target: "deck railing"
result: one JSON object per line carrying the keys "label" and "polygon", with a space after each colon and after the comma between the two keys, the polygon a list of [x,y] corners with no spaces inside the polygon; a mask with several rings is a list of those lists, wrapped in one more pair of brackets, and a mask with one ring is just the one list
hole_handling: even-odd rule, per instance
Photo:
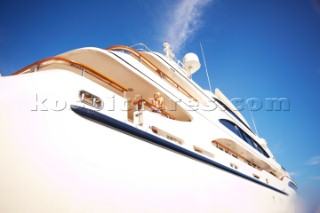
{"label": "deck railing", "polygon": [[176,119],[176,116],[168,112],[167,110],[158,108],[153,104],[150,102],[144,99],[139,99],[141,100],[137,100],[132,103],[136,106],[137,106],[137,109],[140,110],[144,109],[144,106],[146,106],[153,110],[154,111],[158,112],[163,115],[174,120]]}
{"label": "deck railing", "polygon": [[195,98],[185,89],[169,76],[154,64],[139,52],[132,48],[127,46],[118,45],[116,46],[112,46],[104,49],[109,50],[113,50],[118,51],[116,50],[126,51],[132,54],[139,59],[139,61],[143,62],[146,66],[157,73],[163,78],[164,78],[169,82],[175,87],[187,96],[195,101],[197,101],[197,99]]}
{"label": "deck railing", "polygon": [[115,81],[92,68],[79,62],[74,61],[66,58],[60,57],[50,57],[36,62],[30,65],[25,67],[18,71],[12,74],[13,75],[23,74],[26,73],[35,72],[42,68],[56,63],[68,65],[72,67],[76,68],[82,71],[81,74],[83,76],[86,74],[88,74],[95,78],[100,80],[105,83],[122,92],[126,92],[129,89],[125,87]]}

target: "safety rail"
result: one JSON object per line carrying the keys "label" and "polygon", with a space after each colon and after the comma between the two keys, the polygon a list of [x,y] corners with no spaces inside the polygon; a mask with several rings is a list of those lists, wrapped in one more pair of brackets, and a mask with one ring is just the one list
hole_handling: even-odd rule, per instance
{"label": "safety rail", "polygon": [[[176,62],[176,63],[180,69],[178,70],[173,66],[167,62],[166,63],[172,68],[178,71],[183,73],[184,75],[188,75],[187,71],[188,69],[181,61],[176,59],[176,58],[171,59]],[[137,43],[129,47],[132,48],[138,51],[150,52],[152,53],[153,51],[152,50],[148,48],[148,46],[143,43]],[[140,46],[143,48],[136,48]],[[165,60],[161,57],[159,57],[163,60]],[[156,55],[158,55],[157,53]]]}
{"label": "safety rail", "polygon": [[106,76],[102,74],[94,69],[83,64],[66,58],[60,57],[50,57],[45,59],[36,62],[30,65],[25,67],[14,73],[11,75],[25,74],[23,73],[35,72],[44,67],[58,62],[60,63],[63,62],[82,71],[82,77],[86,73],[106,83],[116,89],[122,92],[126,92],[129,89],[125,87]]}
{"label": "safety rail", "polygon": [[141,54],[141,53],[130,47],[121,45],[116,45],[118,46],[112,46],[104,49],[109,50],[113,50],[117,51],[118,50],[127,51],[137,57],[139,60],[140,61],[144,62],[148,67],[155,71],[162,77],[163,77],[172,84],[179,90],[183,92],[186,96],[194,100],[195,101],[197,101],[197,99],[195,98],[187,91],[175,81],[165,73],[149,60]]}
{"label": "safety rail", "polygon": [[176,116],[163,109],[157,107],[153,104],[150,102],[144,99],[140,99],[133,102],[134,105],[137,105],[139,111],[144,108],[142,107],[145,105],[159,113],[171,119],[175,120],[176,118]]}
{"label": "safety rail", "polygon": [[[132,48],[138,51],[151,52],[153,51],[148,47],[148,46],[143,43],[137,43],[130,46],[130,48]],[[138,48],[140,46],[143,48]]]}

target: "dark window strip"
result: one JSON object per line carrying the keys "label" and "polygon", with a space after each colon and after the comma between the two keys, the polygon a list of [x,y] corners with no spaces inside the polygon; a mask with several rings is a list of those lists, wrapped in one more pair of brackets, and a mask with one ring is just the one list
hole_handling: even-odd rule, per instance
{"label": "dark window strip", "polygon": [[295,191],[297,191],[298,188],[297,187],[294,183],[290,181],[289,183],[288,181],[288,186],[294,190]]}
{"label": "dark window strip", "polygon": [[237,125],[230,121],[225,119],[219,119],[220,123],[222,124],[231,131],[242,139],[259,152],[263,155],[268,158],[270,158],[270,157],[266,151],[262,148],[260,144],[253,139],[239,127]]}

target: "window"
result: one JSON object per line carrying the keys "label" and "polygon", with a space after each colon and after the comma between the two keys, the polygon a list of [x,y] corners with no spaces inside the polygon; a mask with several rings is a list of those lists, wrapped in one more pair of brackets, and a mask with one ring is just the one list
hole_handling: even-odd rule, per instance
{"label": "window", "polygon": [[264,149],[253,139],[239,127],[235,124],[230,121],[223,119],[219,119],[220,123],[222,124],[231,131],[235,134],[241,138],[251,146],[263,155],[268,158],[270,157]]}
{"label": "window", "polygon": [[229,121],[224,119],[220,119],[219,121],[226,127],[235,134],[241,138],[241,135],[239,129],[236,125]]}
{"label": "window", "polygon": [[230,163],[230,166],[235,169],[238,169],[238,166],[236,164],[232,163]]}
{"label": "window", "polygon": [[295,191],[297,191],[297,187],[293,182],[289,181],[288,184],[288,186],[294,190]]}
{"label": "window", "polygon": [[263,148],[255,141],[247,134],[243,131],[241,129],[242,136],[243,134],[243,139],[250,145],[262,154],[268,158],[269,158],[269,156]]}
{"label": "window", "polygon": [[260,177],[258,175],[254,174],[253,173],[253,177],[257,178],[255,179],[260,179]]}
{"label": "window", "polygon": [[262,154],[268,158],[270,157],[264,149],[256,142],[255,143],[256,147],[257,145],[257,150]]}
{"label": "window", "polygon": [[243,137],[242,137],[244,140],[245,141],[250,145],[255,148],[256,148],[254,144],[254,142],[251,138],[251,137],[246,134],[245,132],[241,131]]}

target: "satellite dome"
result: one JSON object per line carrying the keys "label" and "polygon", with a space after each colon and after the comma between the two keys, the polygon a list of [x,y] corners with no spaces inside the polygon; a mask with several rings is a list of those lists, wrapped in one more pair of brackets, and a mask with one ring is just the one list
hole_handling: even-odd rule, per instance
{"label": "satellite dome", "polygon": [[186,68],[187,66],[188,72],[189,70],[189,75],[191,75],[197,71],[198,71],[201,66],[201,64],[200,64],[198,56],[194,53],[187,53],[183,58],[183,63]]}

